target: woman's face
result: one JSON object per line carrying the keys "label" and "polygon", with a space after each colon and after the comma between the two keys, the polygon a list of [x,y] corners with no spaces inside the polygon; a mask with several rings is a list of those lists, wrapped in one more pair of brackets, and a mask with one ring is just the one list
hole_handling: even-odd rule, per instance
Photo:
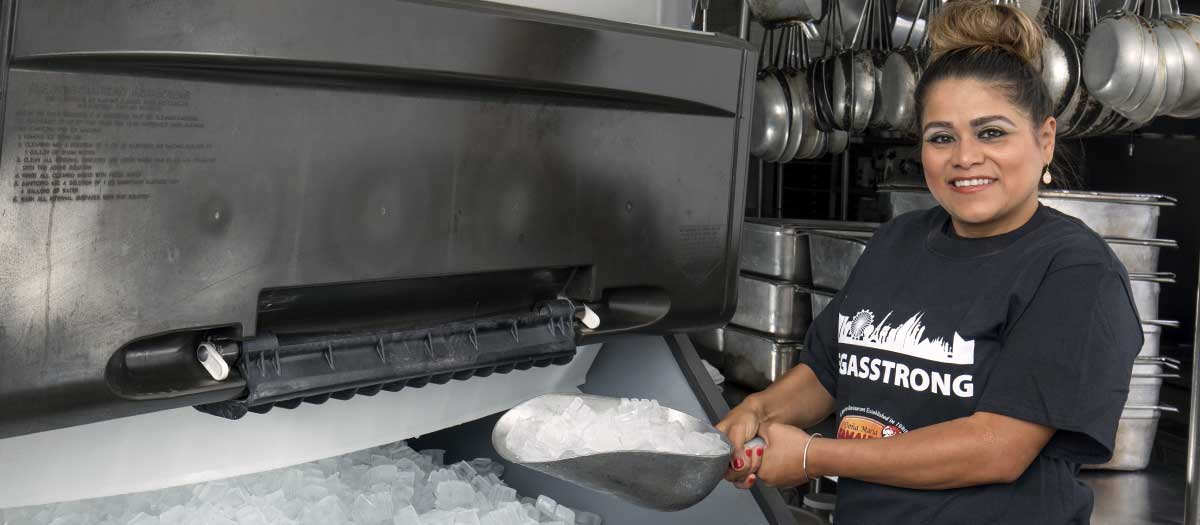
{"label": "woman's face", "polygon": [[926,182],[934,197],[951,216],[957,234],[968,237],[980,237],[997,235],[1017,229],[1031,218],[1037,207],[1037,191],[1043,168],[1052,160],[1056,123],[1052,117],[1035,127],[1025,111],[1011,104],[1003,93],[978,80],[950,77],[930,86],[922,116],[922,159]]}

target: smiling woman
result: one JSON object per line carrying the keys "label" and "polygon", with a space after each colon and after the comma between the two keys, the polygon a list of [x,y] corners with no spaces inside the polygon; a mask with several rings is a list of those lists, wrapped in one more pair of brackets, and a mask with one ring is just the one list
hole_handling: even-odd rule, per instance
{"label": "smiling woman", "polygon": [[1030,19],[1013,10],[996,9],[987,4],[967,4],[959,8],[957,16],[941,18],[932,34],[935,56],[916,91],[922,134],[922,158],[927,184],[938,202],[951,215],[956,233],[965,237],[985,237],[1010,232],[1027,222],[1036,211],[1038,182],[1049,173],[1048,168],[1054,156],[1056,123],[1051,114],[1051,100],[1035,64],[1040,64],[1043,33]]}
{"label": "smiling woman", "polygon": [[[750,396],[718,425],[736,448],[728,479],[745,488],[760,480],[772,485],[804,484],[811,476],[838,475],[838,524],[1034,523],[1088,523],[1092,506],[1092,492],[1075,478],[1081,464],[1107,462],[1142,336],[1125,269],[1100,237],[1076,219],[1040,205],[1036,195],[1055,153],[1056,122],[1050,115],[1050,100],[1037,69],[1043,37],[1040,28],[1018,9],[984,0],[956,0],[947,4],[929,27],[935,51],[916,91],[925,179],[940,206],[902,215],[879,228],[842,289],[809,327],[799,364],[762,392]],[[802,431],[832,414],[839,424],[836,439],[822,439]],[[743,442],[762,436],[766,448],[745,449]]]}

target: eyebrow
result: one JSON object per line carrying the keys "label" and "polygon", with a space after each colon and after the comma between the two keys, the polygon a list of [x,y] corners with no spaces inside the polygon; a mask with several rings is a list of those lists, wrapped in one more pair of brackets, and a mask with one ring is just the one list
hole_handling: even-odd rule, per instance
{"label": "eyebrow", "polygon": [[[970,123],[971,127],[976,128],[995,121],[1001,121],[1013,126],[1016,125],[1009,119],[1001,115],[991,115],[976,118],[971,120]],[[926,124],[925,129],[926,131],[932,128],[939,128],[954,129],[951,123],[944,121],[934,121]]]}

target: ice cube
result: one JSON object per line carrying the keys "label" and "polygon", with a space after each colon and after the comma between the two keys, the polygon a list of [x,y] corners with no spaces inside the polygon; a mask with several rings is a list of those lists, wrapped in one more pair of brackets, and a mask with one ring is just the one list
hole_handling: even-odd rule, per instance
{"label": "ice cube", "polygon": [[420,454],[431,459],[432,464],[439,467],[444,465],[444,460],[445,450],[437,449],[427,449],[420,451]]}
{"label": "ice cube", "polygon": [[480,525],[480,521],[478,515],[478,511],[474,509],[462,509],[455,512],[453,524],[458,525]]}
{"label": "ice cube", "polygon": [[474,501],[475,492],[471,485],[465,482],[455,480],[453,481],[444,481],[437,484],[436,491],[436,508],[443,510],[447,510],[465,507],[470,507]]}
{"label": "ice cube", "polygon": [[554,517],[559,519],[565,523],[570,525],[574,525],[575,521],[575,513],[572,509],[560,504],[555,509],[553,516]]}
{"label": "ice cube", "polygon": [[329,489],[323,484],[311,484],[303,487],[299,490],[298,495],[299,498],[309,501],[319,501],[327,497],[331,497]]}
{"label": "ice cube", "polygon": [[421,468],[412,460],[408,458],[399,458],[395,463],[395,465],[399,471],[404,472],[420,472]]}
{"label": "ice cube", "polygon": [[325,458],[316,462],[317,467],[323,472],[326,477],[327,477],[338,471],[338,462],[336,458]]}
{"label": "ice cube", "polygon": [[429,484],[436,486],[442,482],[447,481],[462,481],[453,470],[445,469],[439,469],[430,473],[428,480]]}
{"label": "ice cube", "polygon": [[483,457],[473,459],[469,462],[470,466],[477,472],[482,475],[490,471],[491,466],[495,463],[492,459]]}
{"label": "ice cube", "polygon": [[300,525],[321,525],[345,522],[347,517],[340,501],[336,496],[326,496],[308,508],[301,514]]}
{"label": "ice cube", "polygon": [[378,483],[392,483],[396,481],[399,474],[399,470],[397,466],[393,464],[384,464],[372,467],[366,472],[367,483],[371,484]]}
{"label": "ice cube", "polygon": [[354,500],[351,506],[351,514],[357,523],[375,525],[392,517],[394,513],[394,508],[391,494],[385,493],[377,493],[369,495],[359,494]]}
{"label": "ice cube", "polygon": [[434,510],[421,515],[421,525],[454,525],[455,514],[451,511],[441,510]]}
{"label": "ice cube", "polygon": [[223,498],[230,488],[227,482],[221,481],[214,481],[195,486],[193,494],[201,503],[216,503]]}
{"label": "ice cube", "polygon": [[505,469],[505,465],[499,462],[494,462],[491,466],[491,471],[490,475],[498,477],[503,476]]}
{"label": "ice cube", "polygon": [[250,506],[244,506],[236,510],[234,517],[239,525],[268,525],[268,521],[266,515],[258,508]]}
{"label": "ice cube", "polygon": [[184,505],[177,505],[168,508],[159,515],[160,525],[180,525],[189,516],[189,511]]}
{"label": "ice cube", "polygon": [[454,471],[460,480],[468,482],[479,474],[465,461],[461,461],[451,465],[451,470]]}
{"label": "ice cube", "polygon": [[547,517],[555,515],[555,510],[558,504],[551,498],[544,495],[539,495],[535,504],[535,508]]}
{"label": "ice cube", "polygon": [[507,502],[516,502],[517,493],[515,489],[501,485],[494,485],[490,494],[489,499],[494,505],[499,506],[499,504]]}
{"label": "ice cube", "polygon": [[494,509],[494,505],[491,503],[489,498],[480,492],[476,491],[474,494],[474,499],[471,506],[475,509],[477,509],[484,513]]}
{"label": "ice cube", "polygon": [[422,525],[421,520],[414,507],[410,505],[399,510],[394,517],[394,525]]}
{"label": "ice cube", "polygon": [[158,517],[149,515],[143,512],[140,512],[131,519],[127,521],[127,525],[161,525]]}

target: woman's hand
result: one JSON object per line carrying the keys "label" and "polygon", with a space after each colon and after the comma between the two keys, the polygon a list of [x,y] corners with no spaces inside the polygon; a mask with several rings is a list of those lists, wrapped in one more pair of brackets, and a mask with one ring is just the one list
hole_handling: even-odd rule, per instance
{"label": "woman's hand", "polygon": [[759,406],[751,395],[742,403],[730,411],[724,419],[716,425],[717,429],[726,435],[733,447],[734,454],[729,467],[725,474],[725,479],[744,489],[751,487],[755,480],[754,474],[760,466],[764,452],[761,446],[753,450],[745,448],[745,443],[759,435],[759,429],[765,419]]}
{"label": "woman's hand", "polygon": [[811,438],[809,434],[799,428],[780,423],[766,422],[759,425],[758,434],[766,443],[765,454],[755,475],[770,487],[789,487],[807,484],[809,480],[804,470],[804,451]]}

